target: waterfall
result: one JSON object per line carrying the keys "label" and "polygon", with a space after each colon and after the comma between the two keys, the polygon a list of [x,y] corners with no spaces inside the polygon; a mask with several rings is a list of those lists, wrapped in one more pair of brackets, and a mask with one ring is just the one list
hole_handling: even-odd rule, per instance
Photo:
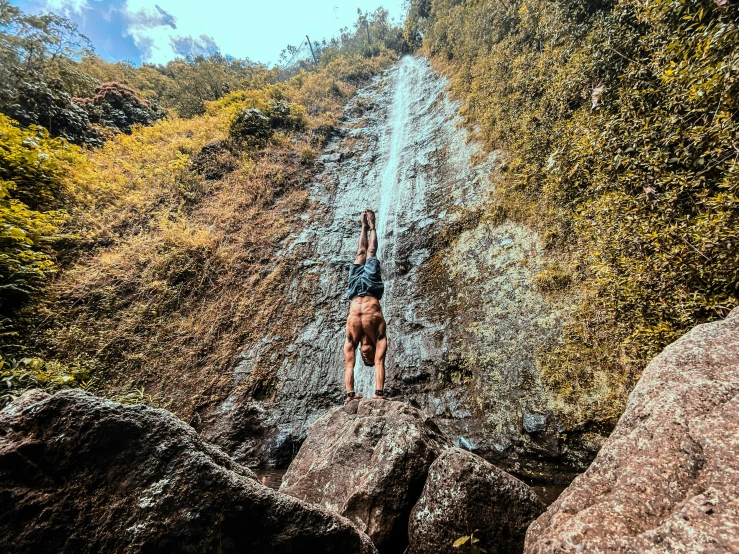
{"label": "waterfall", "polygon": [[[378,172],[377,193],[367,195],[379,199],[379,209],[374,205],[377,215],[378,257],[381,263],[385,281],[385,294],[381,303],[388,328],[391,326],[392,310],[386,309],[386,305],[391,304],[395,281],[393,275],[396,262],[398,231],[404,215],[402,199],[406,194],[409,185],[405,178],[408,169],[407,161],[403,155],[408,146],[412,144],[410,133],[413,110],[422,99],[418,95],[420,91],[418,85],[424,73],[428,72],[428,62],[424,59],[406,56],[400,60],[391,103],[388,109],[389,116],[379,146],[386,154],[384,161],[384,168]],[[358,355],[355,367],[355,391],[363,397],[374,395],[375,385],[375,369],[365,367]]]}
{"label": "waterfall", "polygon": [[[396,213],[399,188],[403,186],[401,182],[401,154],[408,142],[408,134],[410,115],[411,91],[411,85],[418,82],[418,76],[421,70],[418,60],[407,55],[401,60],[387,128],[387,135],[390,139],[385,141],[388,147],[388,155],[379,185],[380,192],[379,196],[380,200],[378,237],[382,237],[378,255],[381,260],[393,256],[396,251],[392,248],[388,248],[388,242],[394,248],[396,236],[398,218]],[[392,213],[393,227],[387,225]],[[388,237],[388,229],[392,229],[393,233]]]}

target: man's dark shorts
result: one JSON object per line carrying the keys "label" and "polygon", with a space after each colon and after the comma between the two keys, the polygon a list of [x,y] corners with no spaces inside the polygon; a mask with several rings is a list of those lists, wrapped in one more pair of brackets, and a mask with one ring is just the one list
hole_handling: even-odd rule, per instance
{"label": "man's dark shorts", "polygon": [[380,263],[377,258],[373,257],[367,259],[365,264],[352,264],[349,269],[349,278],[348,283],[347,296],[350,301],[357,297],[366,296],[372,296],[380,300],[384,292],[384,286],[381,275]]}

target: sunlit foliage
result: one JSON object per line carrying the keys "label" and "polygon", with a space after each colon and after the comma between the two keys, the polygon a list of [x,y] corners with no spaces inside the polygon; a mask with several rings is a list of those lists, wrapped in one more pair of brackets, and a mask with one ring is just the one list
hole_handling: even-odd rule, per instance
{"label": "sunlit foliage", "polygon": [[7,316],[30,298],[31,293],[38,290],[56,268],[52,255],[51,243],[58,238],[59,228],[67,216],[61,209],[65,192],[64,181],[82,159],[79,150],[62,139],[51,138],[45,129],[33,127],[26,130],[19,129],[12,120],[0,114],[0,309]]}
{"label": "sunlit foliage", "polygon": [[56,361],[47,361],[37,358],[28,358],[5,360],[0,355],[0,409],[18,397],[27,389],[42,389],[50,393],[66,388],[87,388],[90,383],[90,375],[88,370],[77,365],[67,366]]}
{"label": "sunlit foliage", "polygon": [[[739,12],[727,3],[708,0],[566,0],[477,1],[437,0],[430,4],[414,0],[405,30],[423,36],[424,48],[454,75],[454,89],[464,103],[464,114],[488,146],[508,151],[506,178],[498,186],[497,211],[539,227],[551,251],[569,260],[573,284],[583,290],[586,298],[576,322],[567,329],[563,343],[540,354],[543,380],[562,401],[573,423],[595,417],[616,417],[646,361],[696,324],[724,316],[739,303],[739,111]],[[551,273],[540,276],[541,286],[569,280]]]}

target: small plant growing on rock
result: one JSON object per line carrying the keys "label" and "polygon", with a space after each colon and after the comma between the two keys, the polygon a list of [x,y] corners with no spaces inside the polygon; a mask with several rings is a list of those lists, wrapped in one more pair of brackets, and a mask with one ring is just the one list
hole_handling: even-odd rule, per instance
{"label": "small plant growing on rock", "polygon": [[40,388],[50,392],[68,388],[87,388],[90,383],[90,376],[88,370],[77,365],[68,366],[57,361],[48,361],[38,358],[23,358],[19,360],[3,360],[0,356],[0,381],[2,388],[0,392],[0,409],[17,398],[26,390],[34,388]]}
{"label": "small plant growing on rock", "polygon": [[[466,544],[469,544],[469,552],[472,554],[482,554],[487,551],[479,546],[480,539],[475,537],[475,534],[480,530],[475,530],[468,533],[469,534],[458,538],[453,544],[453,548],[460,548]],[[469,523],[467,523],[468,527],[469,529]]]}

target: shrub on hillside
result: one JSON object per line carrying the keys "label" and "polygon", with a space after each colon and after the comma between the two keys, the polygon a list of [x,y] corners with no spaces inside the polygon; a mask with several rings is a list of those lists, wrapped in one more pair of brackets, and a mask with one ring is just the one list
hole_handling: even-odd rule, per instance
{"label": "shrub on hillside", "polygon": [[271,102],[267,113],[269,118],[271,127],[274,129],[301,130],[305,128],[307,123],[306,119],[305,110],[302,106],[279,100]]}
{"label": "shrub on hillside", "polygon": [[230,138],[236,143],[262,144],[271,137],[275,130],[286,130],[295,131],[304,129],[307,124],[305,109],[300,106],[283,101],[273,101],[269,102],[264,111],[254,107],[241,109],[236,114],[231,123],[230,130]]}
{"label": "shrub on hillside", "polygon": [[272,135],[273,131],[270,121],[270,118],[257,108],[248,108],[239,111],[231,122],[229,133],[232,140],[238,143],[247,142],[257,143],[266,141]]}
{"label": "shrub on hillside", "polygon": [[73,101],[69,95],[61,89],[61,83],[47,83],[43,81],[31,82],[20,82],[16,89],[4,99],[4,112],[11,118],[25,126],[40,125],[46,128],[52,136],[58,136],[76,144],[84,144],[97,145],[101,144],[101,138],[96,131],[90,128],[90,120],[87,112]]}
{"label": "shrub on hillside", "polygon": [[91,122],[105,127],[109,127],[130,135],[133,124],[149,125],[162,118],[164,114],[128,86],[115,82],[103,83],[98,87],[94,96],[90,98],[73,98],[74,102],[86,111]]}
{"label": "shrub on hillside", "polygon": [[80,158],[76,148],[62,139],[51,138],[46,129],[32,126],[24,131],[11,120],[0,114],[0,309],[7,314],[21,306],[55,269],[50,243],[57,235],[58,228],[67,215],[58,209],[62,205],[63,181],[68,171]]}

